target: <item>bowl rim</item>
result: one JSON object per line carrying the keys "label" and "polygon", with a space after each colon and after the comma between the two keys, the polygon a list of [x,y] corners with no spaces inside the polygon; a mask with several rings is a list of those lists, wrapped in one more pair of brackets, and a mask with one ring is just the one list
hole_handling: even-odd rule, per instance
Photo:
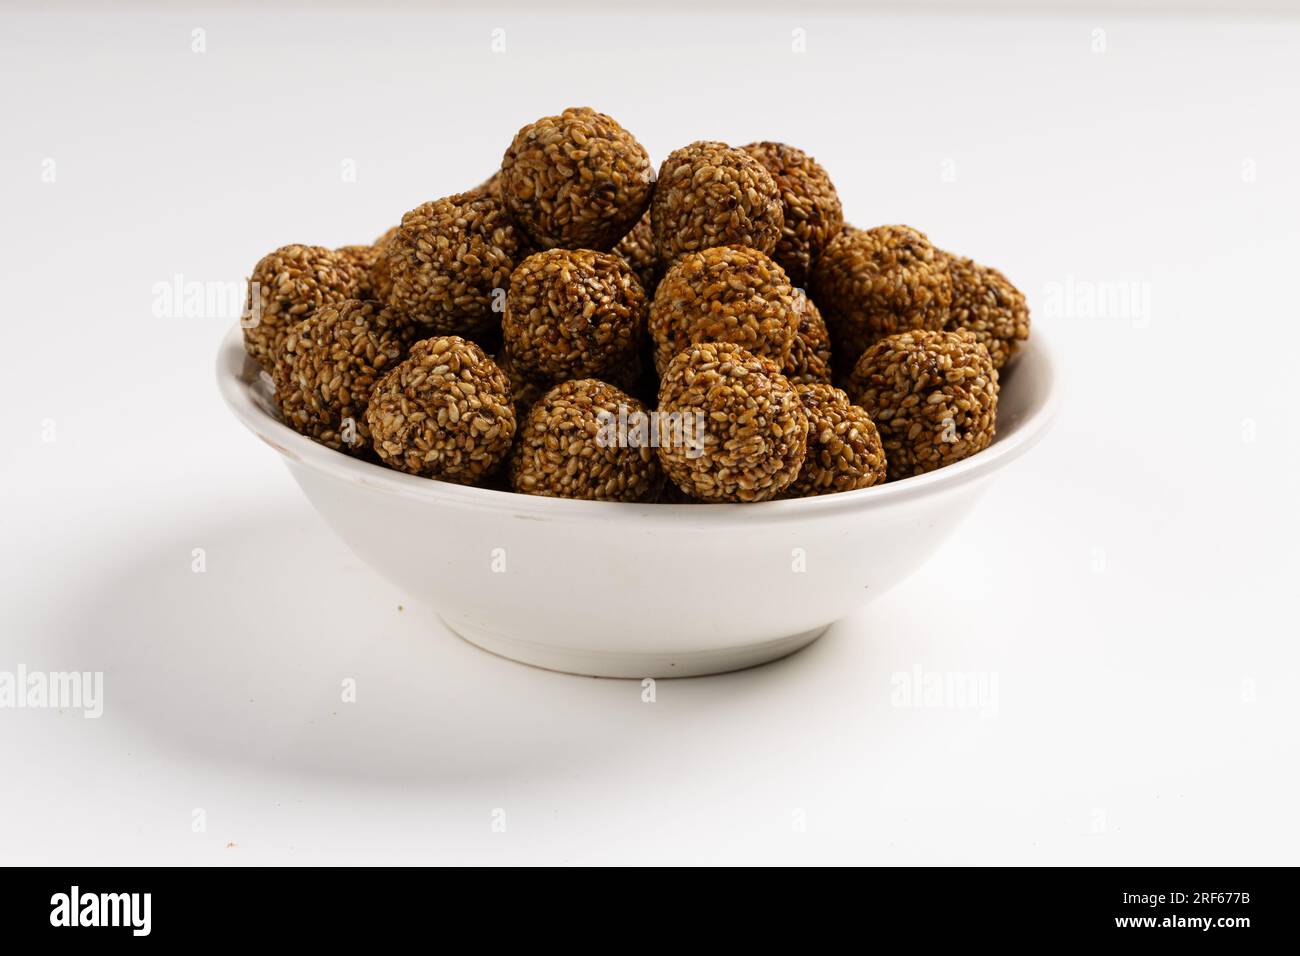
{"label": "bowl rim", "polygon": [[629,503],[546,497],[462,485],[411,475],[355,458],[321,445],[293,430],[252,400],[251,383],[244,378],[246,355],[241,327],[238,323],[222,337],[216,361],[216,379],[222,398],[242,424],[286,458],[340,482],[362,486],[369,490],[432,503],[499,512],[520,518],[608,520],[616,516],[635,519],[748,524],[759,518],[767,520],[800,519],[879,507],[929,496],[973,482],[1008,464],[1039,442],[1057,413],[1060,392],[1059,367],[1039,327],[1017,355],[1016,365],[1030,356],[1042,366],[1047,395],[1014,429],[998,437],[989,447],[966,459],[928,473],[859,490],[812,497],[752,503],[688,504]]}

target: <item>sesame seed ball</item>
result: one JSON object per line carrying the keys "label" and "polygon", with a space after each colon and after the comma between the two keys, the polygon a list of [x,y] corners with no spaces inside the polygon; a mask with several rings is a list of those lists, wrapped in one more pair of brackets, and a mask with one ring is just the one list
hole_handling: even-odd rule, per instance
{"label": "sesame seed ball", "polygon": [[[251,317],[243,330],[245,350],[268,371],[272,368],[276,352],[290,326],[325,305],[357,297],[360,291],[360,276],[347,259],[324,247],[293,244],[279,248],[262,258],[255,266],[250,277],[245,312]],[[257,303],[253,299],[255,287],[258,295]]]}
{"label": "sesame seed ball", "polygon": [[372,247],[374,251],[374,260],[369,276],[368,284],[374,298],[381,303],[387,303],[392,289],[392,284],[389,274],[387,258],[387,245],[397,233],[400,227],[395,225],[389,229],[375,241]]}
{"label": "sesame seed ball", "polygon": [[851,403],[847,393],[828,384],[816,383],[795,386],[809,421],[808,450],[797,479],[786,491],[785,497],[808,497],[866,488],[887,480],[886,458],[878,430],[865,410]]}
{"label": "sesame seed ball", "polygon": [[847,388],[855,403],[864,409],[880,431],[891,480],[917,475],[957,462],[988,447],[995,433],[999,378],[986,348],[968,331],[908,331],[883,338],[861,355]]}
{"label": "sesame seed ball", "polygon": [[1001,369],[1018,350],[1020,342],[1028,339],[1030,328],[1029,312],[1024,295],[997,269],[980,265],[971,259],[936,250],[936,257],[947,264],[952,282],[952,303],[946,329],[967,329],[988,349],[995,368]]}
{"label": "sesame seed ball", "polygon": [[553,249],[524,258],[511,275],[502,325],[504,342],[520,372],[536,380],[563,380],[601,376],[630,358],[644,339],[647,300],[638,278],[624,260],[617,255],[586,250]]}
{"label": "sesame seed ball", "polygon": [[370,447],[370,433],[365,415],[371,389],[382,374],[404,355],[413,331],[407,322],[383,310],[375,302],[352,299],[323,307],[289,329],[277,354],[272,373],[275,389],[274,399],[284,421],[300,433],[324,445],[356,455],[365,454]]}
{"label": "sesame seed ball", "polygon": [[662,164],[651,207],[653,233],[660,260],[666,265],[685,254],[716,246],[735,244],[748,246],[766,254],[772,253],[780,239],[783,223],[780,191],[767,169],[750,154],[715,141],[699,141],[672,152]]}
{"label": "sesame seed ball", "polygon": [[371,395],[366,416],[375,450],[386,464],[401,471],[463,484],[473,484],[492,471],[507,455],[516,426],[509,379],[478,345],[457,336],[440,336],[415,343],[404,361],[390,369],[379,381]]}
{"label": "sesame seed ball", "polygon": [[799,315],[798,332],[792,344],[791,351],[782,371],[793,384],[799,384],[819,382],[830,383],[832,376],[832,349],[829,331],[815,303],[801,291],[795,289],[795,300]]}
{"label": "sesame seed ball", "polygon": [[501,192],[513,218],[539,249],[562,247],[609,251],[635,224],[648,205],[653,188],[653,170],[647,151],[611,117],[586,107],[567,109],[558,116],[548,116],[521,128],[505,153],[501,168]]}
{"label": "sesame seed ball", "polygon": [[347,245],[334,250],[336,254],[346,261],[357,277],[357,298],[366,299],[373,298],[372,276],[379,254],[373,245]]}
{"label": "sesame seed ball", "polygon": [[781,365],[786,362],[799,329],[800,309],[794,289],[781,267],[766,254],[741,246],[718,246],[682,256],[669,268],[657,290],[649,313],[649,330],[654,343],[655,367],[661,374],[673,358],[690,344],[706,341],[729,341]]}
{"label": "sesame seed ball", "polygon": [[773,255],[797,286],[804,286],[809,279],[812,267],[831,240],[842,230],[844,222],[842,206],[836,190],[824,168],[811,157],[797,148],[776,142],[756,142],[742,148],[761,163],[772,176],[781,195],[783,219],[782,233]]}
{"label": "sesame seed ball", "polygon": [[613,252],[623,258],[637,275],[648,297],[652,297],[660,277],[660,266],[655,245],[648,206],[646,211],[636,224],[614,247]]}
{"label": "sesame seed ball", "polygon": [[[807,449],[808,421],[798,394],[774,363],[732,343],[708,342],[690,346],[669,363],[659,391],[659,415],[680,416],[681,436],[675,441],[666,440],[660,428],[658,456],[667,476],[686,494],[706,502],[760,501],[776,497],[796,479]],[[692,433],[697,416],[702,416],[703,434]]]}
{"label": "sesame seed ball", "polygon": [[549,386],[535,381],[522,374],[508,349],[504,347],[493,357],[497,365],[506,375],[511,385],[511,396],[517,422],[522,422],[531,406],[543,395]]}
{"label": "sesame seed ball", "polygon": [[[657,454],[649,442],[649,417],[644,405],[616,387],[594,379],[581,379],[562,383],[546,393],[532,407],[518,432],[510,462],[511,486],[516,492],[542,496],[630,502],[655,501],[662,481]],[[634,427],[639,414],[645,441],[641,444]],[[629,427],[620,434],[620,417]]]}
{"label": "sesame seed ball", "polygon": [[391,288],[386,305],[436,334],[476,335],[499,323],[493,308],[496,289],[504,291],[518,254],[518,242],[514,228],[500,203],[489,197],[461,194],[423,204],[405,214],[396,234],[384,244]]}
{"label": "sesame seed ball", "polygon": [[892,225],[863,230],[847,227],[827,247],[814,269],[813,296],[822,310],[834,342],[840,373],[849,371],[861,353],[880,337],[912,329],[939,330],[947,320],[952,297],[951,278],[924,234],[907,226]]}

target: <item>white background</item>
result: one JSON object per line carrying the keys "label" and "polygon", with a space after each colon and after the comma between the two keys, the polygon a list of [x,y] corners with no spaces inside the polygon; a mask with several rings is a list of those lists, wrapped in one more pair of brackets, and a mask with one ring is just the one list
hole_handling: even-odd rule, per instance
{"label": "white background", "polygon": [[[1064,12],[1059,15],[808,15],[765,4],[762,14],[605,16],[588,13],[288,12],[6,13],[0,34],[3,225],[1,669],[104,671],[105,714],[0,709],[0,861],[15,863],[523,862],[1298,863],[1296,405],[1300,236],[1300,20]],[[999,266],[1023,287],[1067,378],[1063,412],[1047,441],[1003,475],[946,547],[917,576],[788,661],[731,676],[661,683],[649,704],[637,683],[566,677],[509,663],[467,646],[356,560],[321,524],[276,457],[229,416],[213,387],[214,350],[234,315],[168,313],[155,284],[237,282],[275,245],[369,242],[417,203],[474,185],[490,173],[519,125],[577,103],[611,112],[659,159],[694,138],[783,140],[810,150],[832,173],[854,224],[912,223],[942,246]],[[982,706],[898,707],[899,680],[980,674],[998,689]],[[1121,283],[1140,292],[1128,307],[1096,316],[1082,297]],[[356,703],[339,700],[345,678],[357,681]],[[206,573],[192,573],[193,548],[205,549]]]}

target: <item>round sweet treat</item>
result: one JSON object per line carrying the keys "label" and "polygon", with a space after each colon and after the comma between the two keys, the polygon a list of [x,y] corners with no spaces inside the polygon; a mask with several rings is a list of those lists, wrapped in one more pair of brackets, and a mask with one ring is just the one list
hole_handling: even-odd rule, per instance
{"label": "round sweet treat", "polygon": [[430,334],[479,334],[500,323],[498,310],[519,250],[515,229],[500,203],[490,197],[461,194],[423,204],[405,214],[396,234],[385,242],[385,254],[391,287],[386,302],[390,309],[427,328]]}
{"label": "round sweet treat", "polygon": [[798,331],[789,355],[783,367],[783,373],[795,384],[822,382],[830,384],[832,376],[832,350],[829,332],[817,306],[802,291],[795,289],[795,299],[799,312]]}
{"label": "round sweet treat", "polygon": [[612,118],[589,108],[568,108],[561,115],[545,117],[520,129],[504,155],[501,168],[501,193],[512,216],[538,249],[579,248],[608,251],[634,226],[647,207],[654,188],[653,169],[646,150]]}
{"label": "round sweet treat", "polygon": [[706,342],[689,346],[669,363],[662,380],[659,398],[658,451],[666,475],[688,495],[706,502],[761,501],[779,496],[797,477],[807,449],[808,420],[797,392],[771,360],[756,356],[734,343]]}
{"label": "round sweet treat", "polygon": [[334,250],[336,254],[346,261],[357,279],[358,299],[373,299],[372,276],[380,254],[374,245],[347,245]]}
{"label": "round sweet treat", "polygon": [[593,379],[579,379],[557,385],[535,402],[520,426],[510,463],[511,487],[519,493],[556,497],[633,502],[655,501],[662,480],[658,458],[650,442],[651,417],[641,402],[612,385]]}
{"label": "round sweet treat", "polygon": [[375,385],[366,414],[374,448],[386,465],[402,471],[462,484],[474,484],[493,470],[507,454],[517,426],[509,379],[478,345],[457,336],[440,336],[415,343],[406,359],[388,371]]}
{"label": "round sweet treat", "polygon": [[284,421],[295,430],[324,445],[356,455],[366,454],[370,447],[370,433],[365,414],[371,390],[378,378],[404,355],[413,331],[408,323],[380,309],[376,302],[353,299],[324,306],[290,328],[277,354],[272,373],[275,386],[275,401]]}
{"label": "round sweet treat", "polygon": [[848,227],[829,243],[814,269],[812,293],[830,329],[835,348],[838,372],[848,372],[864,350],[883,336],[912,329],[939,330],[947,322],[952,296],[951,277],[924,234],[905,226],[892,225],[863,230]]}
{"label": "round sweet treat", "polygon": [[623,258],[637,275],[648,298],[653,297],[661,272],[651,225],[649,207],[636,224],[614,247],[613,252]]}
{"label": "round sweet treat", "polygon": [[964,329],[971,332],[988,350],[995,368],[1001,369],[1018,350],[1020,343],[1028,339],[1030,328],[1029,312],[1024,295],[997,269],[980,265],[971,259],[936,250],[936,259],[947,264],[952,282],[952,302],[946,329]]}
{"label": "round sweet treat", "polygon": [[362,290],[361,276],[348,259],[332,250],[320,246],[290,245],[277,249],[264,257],[256,264],[250,277],[243,324],[245,350],[268,371],[272,368],[276,353],[289,327],[323,306],[358,297]]}
{"label": "round sweet treat", "polygon": [[698,141],[675,151],[663,162],[651,205],[652,228],[659,258],[665,268],[680,256],[712,247],[733,244],[747,246],[769,255],[780,240],[783,222],[780,191],[768,170],[750,154],[720,142]]}
{"label": "round sweet treat", "polygon": [[505,345],[521,374],[538,381],[601,377],[633,356],[644,337],[647,298],[636,275],[620,256],[588,250],[553,249],[524,258],[511,275],[502,326]]}
{"label": "round sweet treat", "polygon": [[795,147],[773,142],[757,142],[742,148],[761,163],[774,178],[782,199],[783,229],[773,256],[782,266],[796,286],[802,287],[808,282],[812,267],[828,244],[844,227],[843,211],[837,192],[826,171],[814,159]]}
{"label": "round sweet treat", "polygon": [[397,233],[400,227],[395,225],[389,229],[374,242],[372,246],[374,257],[367,284],[374,299],[383,304],[387,302],[392,290],[392,284],[389,278],[387,256],[387,244]]}
{"label": "round sweet treat", "polygon": [[988,447],[995,434],[999,378],[986,348],[969,331],[907,331],[883,338],[861,356],[850,379],[848,391],[854,402],[865,410],[880,432],[891,480],[921,474],[961,460]]}
{"label": "round sweet treat", "polygon": [[787,361],[798,332],[803,306],[783,270],[766,254],[741,246],[718,246],[682,256],[668,270],[658,288],[650,308],[649,327],[654,344],[655,369],[662,374],[670,360],[690,344],[706,341],[727,341],[783,365]]}
{"label": "round sweet treat", "polygon": [[796,386],[809,422],[808,449],[798,477],[785,493],[785,497],[807,497],[865,488],[887,480],[886,459],[879,432],[866,411],[850,402],[848,394],[823,382]]}

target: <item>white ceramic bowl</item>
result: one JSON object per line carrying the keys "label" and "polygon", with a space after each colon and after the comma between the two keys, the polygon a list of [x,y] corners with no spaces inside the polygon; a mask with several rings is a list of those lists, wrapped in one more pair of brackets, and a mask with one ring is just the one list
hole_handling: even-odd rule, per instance
{"label": "white ceramic bowl", "polygon": [[450,628],[483,649],[539,667],[587,675],[633,678],[688,676],[727,671],[778,659],[811,643],[833,622],[875,598],[915,571],[954,529],[998,470],[1017,458],[1042,436],[1054,413],[1057,377],[1040,329],[1003,377],[996,440],[988,450],[929,474],[863,490],[814,498],[741,505],[638,505],[535,497],[467,487],[407,475],[334,452],[294,432],[277,418],[268,380],[245,354],[237,327],[222,343],[217,369],[220,392],[240,421],[280,454],[315,508],[359,557],[416,600],[431,604]]}

